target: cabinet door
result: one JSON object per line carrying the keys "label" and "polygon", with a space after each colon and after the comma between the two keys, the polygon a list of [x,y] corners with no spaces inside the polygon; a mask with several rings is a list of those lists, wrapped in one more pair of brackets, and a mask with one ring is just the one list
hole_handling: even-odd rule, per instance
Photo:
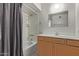
{"label": "cabinet door", "polygon": [[58,56],[65,56],[67,51],[66,52],[67,46],[63,44],[55,44],[55,55]]}
{"label": "cabinet door", "polygon": [[53,54],[53,52],[52,47],[53,49],[52,43],[44,41],[38,41],[37,48],[37,55],[42,56],[52,56]]}

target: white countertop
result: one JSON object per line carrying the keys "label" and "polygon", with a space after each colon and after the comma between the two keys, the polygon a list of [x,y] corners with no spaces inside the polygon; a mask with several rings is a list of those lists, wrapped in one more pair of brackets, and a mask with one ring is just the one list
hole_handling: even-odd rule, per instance
{"label": "white countertop", "polygon": [[57,35],[45,34],[40,34],[37,36],[44,36],[51,37],[62,38],[73,39],[79,40],[79,36],[73,36],[61,35]]}

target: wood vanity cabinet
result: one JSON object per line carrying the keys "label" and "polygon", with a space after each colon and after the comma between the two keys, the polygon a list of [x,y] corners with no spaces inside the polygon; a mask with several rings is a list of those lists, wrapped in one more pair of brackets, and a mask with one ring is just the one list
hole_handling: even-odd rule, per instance
{"label": "wood vanity cabinet", "polygon": [[62,38],[48,37],[44,36],[46,37],[42,36],[38,36],[38,40],[37,49],[37,55],[42,56],[79,56],[79,40],[67,39]]}

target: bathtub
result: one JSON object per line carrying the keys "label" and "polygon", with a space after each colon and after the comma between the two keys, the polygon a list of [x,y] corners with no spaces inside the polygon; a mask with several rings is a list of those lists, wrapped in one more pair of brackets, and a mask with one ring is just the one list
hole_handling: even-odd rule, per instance
{"label": "bathtub", "polygon": [[33,41],[30,41],[32,42],[27,45],[29,46],[26,46],[23,50],[23,55],[26,56],[35,56],[36,55],[35,51],[36,53],[36,45],[37,43]]}

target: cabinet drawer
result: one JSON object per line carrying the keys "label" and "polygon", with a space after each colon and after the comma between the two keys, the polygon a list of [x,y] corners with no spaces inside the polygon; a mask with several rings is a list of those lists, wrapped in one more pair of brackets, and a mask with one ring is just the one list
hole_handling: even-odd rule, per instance
{"label": "cabinet drawer", "polygon": [[67,42],[65,41],[67,40],[63,39],[58,38],[60,39],[55,39],[55,43],[61,44],[65,44]]}
{"label": "cabinet drawer", "polygon": [[52,38],[51,37],[39,36],[38,37],[38,41],[42,41],[53,42]]}
{"label": "cabinet drawer", "polygon": [[67,44],[73,46],[79,46],[79,40],[67,40]]}

